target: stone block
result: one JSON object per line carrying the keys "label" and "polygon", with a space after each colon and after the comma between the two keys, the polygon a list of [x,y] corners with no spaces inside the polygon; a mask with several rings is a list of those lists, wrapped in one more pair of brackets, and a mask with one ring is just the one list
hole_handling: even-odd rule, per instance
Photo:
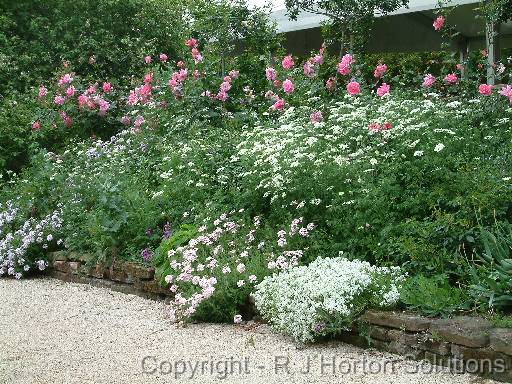
{"label": "stone block", "polygon": [[398,312],[374,311],[367,311],[361,318],[361,320],[369,323],[375,325],[404,330],[412,332],[418,332],[428,330],[431,323],[431,320],[420,316]]}
{"label": "stone block", "polygon": [[495,351],[500,352],[512,356],[512,328],[498,328],[490,331],[489,335],[490,339],[490,348]]}
{"label": "stone block", "polygon": [[68,264],[69,268],[69,272],[75,275],[79,274],[80,268],[81,263],[79,262],[73,261],[69,261]]}
{"label": "stone block", "polygon": [[133,263],[124,263],[122,266],[122,270],[128,275],[138,279],[147,280],[153,280],[155,273],[155,269],[151,267],[146,267],[139,264]]}
{"label": "stone block", "polygon": [[70,267],[68,262],[67,261],[57,260],[53,262],[53,269],[55,269],[57,271],[65,273],[70,273]]}
{"label": "stone block", "polygon": [[440,319],[433,321],[430,328],[433,336],[439,339],[464,346],[475,348],[485,347],[489,345],[489,333],[493,325],[488,321],[484,319],[465,316],[462,316],[451,319]]}

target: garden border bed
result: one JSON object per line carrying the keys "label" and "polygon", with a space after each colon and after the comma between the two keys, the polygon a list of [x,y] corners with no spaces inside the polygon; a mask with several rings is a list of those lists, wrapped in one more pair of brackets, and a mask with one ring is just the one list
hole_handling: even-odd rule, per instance
{"label": "garden border bed", "polygon": [[[450,319],[433,319],[402,312],[367,311],[357,322],[353,330],[339,335],[338,340],[361,347],[375,349],[405,356],[415,360],[426,360],[433,364],[451,368],[455,372],[465,372],[477,374],[506,382],[512,382],[512,328],[495,328],[490,321],[477,317],[461,316]],[[49,275],[63,281],[89,284],[119,292],[136,295],[155,300],[170,301],[173,296],[171,292],[161,287],[154,278],[155,272],[154,268],[134,263],[115,263],[109,266],[98,263],[93,266],[88,265],[89,256],[71,252],[59,251],[50,254]],[[243,317],[247,319],[257,312],[249,305]],[[499,371],[503,365],[504,371]]]}

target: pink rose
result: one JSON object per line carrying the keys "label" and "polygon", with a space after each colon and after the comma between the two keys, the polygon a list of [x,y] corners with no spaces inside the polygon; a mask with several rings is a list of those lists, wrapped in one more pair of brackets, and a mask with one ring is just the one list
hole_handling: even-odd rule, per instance
{"label": "pink rose", "polygon": [[351,81],[351,82],[347,84],[347,92],[352,96],[354,96],[360,93],[361,92],[359,83],[355,81]]}
{"label": "pink rose", "polygon": [[492,85],[485,84],[481,84],[478,89],[479,93],[482,95],[486,96],[490,96],[492,93]]}
{"label": "pink rose", "polygon": [[147,55],[149,56],[145,56],[144,60],[146,64],[151,64],[152,60],[151,56]]}
{"label": "pink rose", "polygon": [[56,95],[54,99],[54,103],[57,105],[63,105],[65,101],[64,97],[60,96],[62,95]]}
{"label": "pink rose", "polygon": [[313,66],[310,61],[308,61],[304,64],[303,69],[304,75],[308,77],[312,77],[314,75],[314,71]]}
{"label": "pink rose", "polygon": [[71,74],[64,74],[59,80],[59,85],[62,86],[63,86],[72,82],[73,80],[73,78]]}
{"label": "pink rose", "polygon": [[286,94],[291,94],[294,90],[294,86],[293,82],[289,79],[287,79],[283,81],[282,85],[283,89]]}
{"label": "pink rose", "polygon": [[438,16],[435,20],[433,24],[434,29],[437,31],[441,30],[444,25],[445,21],[445,18],[442,16]]}
{"label": "pink rose", "polygon": [[377,90],[377,95],[380,97],[382,97],[386,95],[389,95],[390,91],[390,87],[387,83],[383,83]]}
{"label": "pink rose", "polygon": [[337,67],[338,73],[343,74],[341,75],[346,75],[350,74],[350,67],[353,62],[353,56],[349,54],[345,54],[342,58]]}
{"label": "pink rose", "polygon": [[290,55],[283,57],[282,64],[283,68],[288,70],[294,67],[294,63],[293,59],[291,55]]}
{"label": "pink rose", "polygon": [[198,44],[198,41],[196,39],[192,38],[185,41],[185,45],[189,47],[190,48],[196,48]]}
{"label": "pink rose", "polygon": [[39,130],[40,128],[40,122],[38,121],[36,121],[32,123],[32,130]]}
{"label": "pink rose", "polygon": [[321,111],[315,111],[317,112],[313,112],[310,116],[310,120],[312,124],[317,123],[322,121],[323,119],[323,117]]}
{"label": "pink rose", "polygon": [[161,53],[159,56],[160,61],[163,62],[167,62],[168,58],[168,57],[165,53]]}
{"label": "pink rose", "polygon": [[370,123],[368,127],[368,130],[371,132],[379,132],[381,129],[381,125],[377,123]]}
{"label": "pink rose", "polygon": [[332,90],[334,87],[335,83],[335,79],[336,78],[332,77],[327,80],[326,79],[326,83],[325,85],[328,90]]}
{"label": "pink rose", "polygon": [[120,120],[123,125],[130,125],[131,123],[130,117],[126,115],[125,114],[122,118],[121,116],[121,120]]}
{"label": "pink rose", "polygon": [[276,102],[272,105],[271,109],[278,111],[283,109],[285,105],[285,103],[284,99],[278,98]]}
{"label": "pink rose", "polygon": [[233,79],[235,79],[239,77],[240,73],[240,72],[236,70],[232,70],[229,72],[229,76]]}
{"label": "pink rose", "polygon": [[456,74],[452,73],[446,75],[444,79],[445,83],[448,85],[453,85],[458,82],[458,77]]}
{"label": "pink rose", "polygon": [[267,80],[272,81],[276,80],[277,78],[277,74],[274,68],[271,67],[267,67],[269,68],[266,68],[265,72]]}
{"label": "pink rose", "polygon": [[66,90],[66,93],[67,97],[73,97],[75,93],[75,88],[73,86],[69,86]]}
{"label": "pink rose", "polygon": [[152,82],[153,78],[153,74],[154,73],[150,72],[146,74],[145,73],[144,79],[144,83],[146,83],[147,84]]}
{"label": "pink rose", "polygon": [[507,85],[502,88],[499,93],[500,93],[500,95],[504,96],[509,98],[510,104],[512,104],[512,87],[511,85]]}
{"label": "pink rose", "polygon": [[379,64],[375,69],[374,73],[374,77],[376,78],[380,78],[386,73],[388,68],[386,64]]}
{"label": "pink rose", "polygon": [[46,96],[47,94],[47,89],[43,86],[42,85],[39,89],[38,96],[41,98]]}
{"label": "pink rose", "polygon": [[435,83],[436,79],[432,74],[428,74],[424,77],[422,85],[425,88],[429,88]]}
{"label": "pink rose", "polygon": [[106,93],[107,93],[111,92],[112,88],[111,84],[108,82],[104,82],[102,86],[103,91]]}

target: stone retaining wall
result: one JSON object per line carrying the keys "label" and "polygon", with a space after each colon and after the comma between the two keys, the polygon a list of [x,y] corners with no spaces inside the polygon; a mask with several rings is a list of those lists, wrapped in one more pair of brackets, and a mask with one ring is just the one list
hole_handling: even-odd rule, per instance
{"label": "stone retaining wall", "polygon": [[74,253],[60,252],[55,252],[50,254],[50,262],[49,275],[64,281],[90,284],[98,287],[109,288],[115,291],[130,294],[134,294],[143,297],[158,300],[167,300],[172,297],[172,293],[168,290],[162,288],[154,278],[155,274],[154,268],[144,266],[134,263],[115,263],[109,266],[98,263],[91,266],[89,262],[91,258],[86,255],[79,255]]}
{"label": "stone retaining wall", "polygon": [[[457,372],[474,373],[512,383],[512,329],[494,328],[489,321],[481,318],[463,316],[450,319],[431,319],[399,312],[367,311],[358,321],[354,330],[340,335],[339,340],[365,348],[369,347],[405,356],[415,360],[426,360],[436,365],[446,366]],[[109,288],[116,291],[158,300],[169,300],[173,297],[170,291],[162,288],[154,279],[155,269],[132,263],[114,264],[108,267],[101,264],[89,265],[90,256],[64,252],[55,252],[50,255],[50,275],[61,280],[89,284],[100,287]],[[245,319],[252,318],[256,313],[253,303],[247,305],[243,314]]]}

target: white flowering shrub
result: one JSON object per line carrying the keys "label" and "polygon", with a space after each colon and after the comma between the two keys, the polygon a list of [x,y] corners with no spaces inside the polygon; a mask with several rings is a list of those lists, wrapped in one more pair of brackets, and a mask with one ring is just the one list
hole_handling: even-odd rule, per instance
{"label": "white flowering shrub", "polygon": [[267,277],[257,285],[254,295],[256,305],[263,317],[277,330],[289,335],[302,342],[310,342],[321,336],[332,335],[350,327],[351,323],[368,307],[390,307],[396,304],[400,297],[399,293],[404,276],[398,267],[375,267],[364,261],[357,260],[351,261],[343,257],[335,258],[319,258],[307,266],[299,266]]}
{"label": "white flowering shrub", "polygon": [[45,253],[51,245],[59,244],[63,241],[56,237],[62,225],[62,221],[59,211],[55,211],[39,220],[32,218],[24,219],[20,214],[20,208],[16,207],[12,201],[8,201],[3,207],[0,203],[0,276],[12,276],[19,280],[25,274],[34,269],[41,271],[45,270],[48,265]]}

